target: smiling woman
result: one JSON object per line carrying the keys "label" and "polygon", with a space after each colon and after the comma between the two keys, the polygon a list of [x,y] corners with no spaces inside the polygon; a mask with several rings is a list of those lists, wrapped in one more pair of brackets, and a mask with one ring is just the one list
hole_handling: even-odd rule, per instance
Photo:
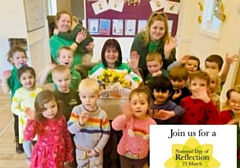
{"label": "smiling woman", "polygon": [[157,52],[161,54],[163,58],[163,68],[166,69],[168,65],[169,65],[174,61],[176,60],[175,56],[176,52],[175,48],[177,45],[177,40],[174,38],[170,38],[168,32],[168,28],[167,17],[164,13],[160,12],[153,12],[149,18],[147,23],[146,30],[136,35],[132,44],[131,51],[131,55],[133,55],[133,51],[135,51],[140,55],[138,67],[141,67],[143,71],[145,77],[146,77],[148,73],[146,65],[146,57],[149,52]]}

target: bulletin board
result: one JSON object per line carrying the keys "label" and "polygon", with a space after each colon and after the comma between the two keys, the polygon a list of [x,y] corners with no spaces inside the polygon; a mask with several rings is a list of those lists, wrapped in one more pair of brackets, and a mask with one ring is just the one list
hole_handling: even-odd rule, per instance
{"label": "bulletin board", "polygon": [[[108,36],[115,37],[134,37],[138,32],[138,28],[139,20],[147,21],[152,12],[152,10],[148,0],[141,0],[141,3],[138,5],[129,5],[125,2],[122,12],[115,11],[110,9],[96,15],[93,9],[92,4],[97,2],[97,0],[85,0],[86,10],[86,22],[88,30],[90,30],[90,22],[95,21],[96,24],[97,20],[99,25],[100,25],[100,20],[105,20],[103,21],[109,22],[110,20],[110,31],[108,34],[100,33],[102,34],[97,33],[93,33],[89,32],[93,35],[91,36],[100,37],[110,37]],[[114,33],[113,24],[112,25],[113,20],[123,20],[123,29],[125,29],[126,20],[136,20],[136,27],[135,34],[128,35],[123,32],[122,34],[118,34]],[[167,14],[168,20],[172,23],[171,28],[172,26],[172,31],[170,32],[172,36],[175,36],[177,32],[178,18],[178,14],[165,13]],[[180,2],[180,0],[172,0],[172,2]],[[159,10],[157,11],[163,11],[163,9]],[[97,29],[99,28],[98,26]]]}
{"label": "bulletin board", "polygon": [[24,0],[25,14],[26,15],[27,29],[28,32],[40,28],[44,26],[44,14],[43,1],[41,0]]}

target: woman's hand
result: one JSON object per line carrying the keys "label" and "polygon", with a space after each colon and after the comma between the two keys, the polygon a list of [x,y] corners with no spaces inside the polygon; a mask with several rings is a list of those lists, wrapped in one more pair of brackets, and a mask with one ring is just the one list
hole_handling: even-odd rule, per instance
{"label": "woman's hand", "polygon": [[171,52],[178,44],[177,41],[177,39],[173,37],[171,37],[170,40],[165,43],[164,47],[164,51],[165,59],[169,59]]}
{"label": "woman's hand", "polygon": [[53,34],[58,35],[59,34],[59,30],[55,28],[53,32]]}
{"label": "woman's hand", "polygon": [[77,35],[75,40],[77,43],[81,43],[85,38],[86,40],[87,34],[84,30],[81,30]]}
{"label": "woman's hand", "polygon": [[93,49],[95,45],[93,42],[90,42],[86,47],[87,50],[89,51],[93,51]]}

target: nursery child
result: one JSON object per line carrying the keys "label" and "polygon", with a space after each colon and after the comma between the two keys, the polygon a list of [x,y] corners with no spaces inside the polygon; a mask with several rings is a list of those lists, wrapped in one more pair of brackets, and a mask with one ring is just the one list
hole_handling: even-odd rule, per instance
{"label": "nursery child", "polygon": [[[228,109],[226,110],[221,111],[218,115],[218,123],[221,124],[237,124],[238,128],[238,131],[239,132],[240,116],[240,86],[235,86],[235,87],[228,90],[226,95],[227,97],[227,103]],[[238,150],[237,154],[238,160],[238,165],[239,163],[240,156],[240,152],[239,148],[240,144],[239,134],[240,133],[238,133],[237,140],[237,146]]]}
{"label": "nursery child", "polygon": [[221,56],[216,54],[211,54],[213,55],[208,56],[205,61],[205,70],[208,71],[212,71],[220,75],[221,84],[222,86],[225,83],[230,67],[231,64],[237,60],[238,56],[237,54],[230,56],[227,53],[225,60],[225,65],[221,74],[221,76],[220,73],[222,69],[223,63],[224,62]]}
{"label": "nursery child", "polygon": [[215,106],[210,98],[207,93],[210,83],[210,78],[207,72],[199,71],[197,71],[190,75],[189,80],[189,87],[191,91],[192,95],[192,96],[185,97],[181,102],[180,105],[184,108],[185,112],[181,118],[180,119],[180,123],[185,124],[212,124],[216,123],[218,112],[216,106]]}
{"label": "nursery child", "polygon": [[86,38],[80,43],[81,44],[77,43],[78,47],[78,49],[76,49],[80,51],[80,53],[83,53],[82,59],[82,63],[85,64],[89,64],[91,61],[92,56],[86,48],[87,45],[91,42],[93,42],[93,39],[89,32],[88,32],[86,28],[83,27],[83,26],[78,20],[74,15],[72,18],[71,32],[59,32],[58,29],[54,29],[54,31],[53,33],[64,39],[69,40],[75,41],[73,40],[75,40],[78,33],[82,31],[85,31],[86,35]]}
{"label": "nursery child", "polygon": [[[66,121],[68,121],[70,117],[70,115],[74,106],[81,104],[81,103],[78,92],[70,87],[71,76],[69,68],[63,65],[57,65],[52,71],[52,76],[54,84],[58,86],[57,87],[54,91],[54,94],[55,98],[63,103],[63,114],[65,117]],[[75,167],[73,166],[76,165],[75,146],[73,139],[74,135],[72,134],[70,135],[73,145],[73,155],[74,161],[69,163],[71,167]]]}
{"label": "nursery child", "polygon": [[87,79],[82,80],[79,86],[79,94],[82,104],[74,107],[71,114],[70,119],[68,123],[68,129],[73,135],[75,133],[74,140],[76,147],[76,156],[78,167],[103,167],[103,149],[107,142],[109,138],[110,134],[110,126],[106,112],[101,109],[97,104],[97,100],[99,99],[99,93],[100,91],[98,82],[96,80],[89,78],[85,78]]}
{"label": "nursery child", "polygon": [[[71,77],[70,82],[71,80],[70,87],[76,90],[78,89],[78,86],[81,80],[81,76],[80,76],[79,72],[78,72],[73,68],[71,68],[73,60],[73,52],[70,47],[66,46],[62,46],[58,51],[58,60],[60,65],[63,65],[69,68],[70,69]],[[51,73],[52,69],[57,65],[53,64],[50,64],[43,72],[40,77],[40,81],[39,82],[40,84],[44,84],[46,81],[46,79],[48,83],[52,83],[52,75]],[[55,87],[56,89],[56,86]]]}
{"label": "nursery child", "polygon": [[187,87],[186,87],[189,75],[187,70],[184,66],[180,65],[172,68],[169,72],[169,77],[173,86],[173,94],[171,96],[172,101],[179,105],[180,105],[180,101],[184,98],[191,95],[191,93]]}
{"label": "nursery child", "polygon": [[209,87],[207,91],[209,96],[217,108],[218,110],[219,113],[220,111],[220,96],[216,93],[220,93],[221,87],[221,82],[219,77],[217,76],[219,75],[210,71],[207,71],[207,72],[209,75],[210,79],[210,83]]}
{"label": "nursery child", "polygon": [[[23,66],[26,65],[27,57],[26,51],[22,48],[19,46],[15,46],[11,48],[8,53],[8,59],[7,57],[8,62],[12,64],[13,65],[13,69],[4,71],[2,77],[2,88],[3,92],[7,94],[11,91],[11,102],[15,92],[15,91],[21,87],[23,87],[22,86],[18,79],[18,69]],[[16,151],[17,153],[21,153],[25,152],[23,150],[22,144],[19,143],[19,139],[18,120],[18,115],[17,115],[13,113],[14,119],[14,130],[16,146]]]}
{"label": "nursery child", "polygon": [[146,58],[146,63],[148,71],[149,72],[145,79],[145,83],[147,84],[149,80],[151,80],[152,77],[157,76],[162,76],[160,75],[168,76],[168,74],[167,70],[166,70],[162,68],[163,64],[162,57],[159,53],[155,52],[152,52],[148,54]]}
{"label": "nursery child", "polygon": [[174,124],[177,122],[176,117],[182,116],[184,113],[184,109],[180,106],[175,103],[171,100],[171,96],[173,91],[173,87],[170,80],[166,77],[164,76],[160,76],[158,77],[154,77],[153,79],[148,85],[152,94],[153,99],[153,103],[150,107],[150,115],[157,123],[158,124]]}
{"label": "nursery child", "polygon": [[17,89],[13,97],[12,102],[11,108],[13,113],[18,116],[19,122],[19,144],[23,144],[23,148],[26,155],[26,160],[29,164],[31,158],[32,146],[31,141],[25,140],[23,134],[24,134],[24,130],[27,122],[27,118],[26,117],[25,112],[27,108],[34,109],[34,102],[36,97],[38,93],[42,91],[41,87],[36,87],[35,83],[36,81],[36,75],[34,69],[31,67],[25,67],[27,66],[19,68],[18,73],[18,78],[22,86],[21,88]]}
{"label": "nursery child", "polygon": [[67,127],[66,121],[52,91],[44,90],[38,94],[36,98],[34,103],[35,111],[28,109],[26,111],[26,115],[28,119],[24,134],[24,138],[29,141],[33,139],[37,134],[38,140],[34,147],[32,152],[31,159],[30,168],[38,168],[36,167],[45,168],[63,168],[64,162],[73,160],[71,153],[72,151],[72,146]]}
{"label": "nursery child", "polygon": [[117,117],[113,120],[112,125],[113,129],[118,130],[123,130],[123,135],[118,145],[117,150],[120,156],[121,168],[139,167],[140,168],[144,167],[148,160],[149,142],[149,125],[156,125],[156,122],[149,116],[148,111],[149,106],[151,97],[149,93],[146,89],[138,88],[133,90],[129,96],[129,107],[123,111],[123,114]]}

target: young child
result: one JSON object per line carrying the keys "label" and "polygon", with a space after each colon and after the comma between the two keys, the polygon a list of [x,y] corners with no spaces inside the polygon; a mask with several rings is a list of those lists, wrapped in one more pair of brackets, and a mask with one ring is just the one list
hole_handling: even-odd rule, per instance
{"label": "young child", "polygon": [[205,70],[208,71],[212,71],[220,75],[221,84],[222,86],[225,83],[230,67],[231,64],[237,60],[238,56],[237,54],[230,56],[227,53],[225,60],[225,65],[221,74],[221,76],[220,73],[222,69],[223,63],[224,62],[221,56],[216,54],[211,54],[213,55],[208,56],[205,61]]}
{"label": "young child", "polygon": [[[78,86],[81,80],[81,77],[79,73],[73,68],[71,68],[73,60],[73,52],[69,46],[62,46],[58,51],[58,60],[60,65],[63,65],[69,68],[70,69],[71,77],[70,82],[71,80],[70,87],[76,90],[78,89]],[[40,79],[39,83],[42,84],[43,84],[47,81],[48,83],[52,83],[52,75],[51,73],[52,69],[57,65],[53,64],[50,64],[43,72],[40,77]],[[56,89],[56,86],[55,87]]]}
{"label": "young child", "polygon": [[19,122],[19,144],[23,144],[23,148],[26,155],[27,156],[26,160],[29,164],[31,155],[32,150],[31,141],[25,140],[23,135],[27,120],[25,113],[26,109],[29,108],[34,109],[34,102],[36,97],[38,93],[42,91],[42,89],[38,87],[35,86],[36,79],[36,75],[34,69],[31,67],[20,67],[18,71],[18,78],[22,86],[21,88],[17,89],[13,97],[12,102],[11,108],[13,113],[18,116]]}
{"label": "young child", "polygon": [[[52,71],[52,76],[54,84],[58,86],[57,87],[54,91],[54,95],[56,99],[57,100],[62,102],[63,104],[63,114],[65,117],[66,121],[68,121],[70,117],[70,115],[74,106],[81,104],[81,103],[78,92],[70,87],[71,76],[69,68],[63,65],[57,65]],[[69,163],[70,166],[73,167],[77,165],[76,161],[75,148],[76,148],[73,139],[74,135],[72,134],[70,135],[73,145],[73,154],[74,161]]]}
{"label": "young child", "polygon": [[189,87],[191,91],[192,95],[192,96],[185,97],[181,102],[180,105],[184,108],[185,112],[181,118],[180,119],[180,123],[183,124],[212,124],[216,123],[218,112],[216,106],[215,106],[210,98],[207,93],[210,83],[210,78],[207,72],[199,71],[197,71],[190,75],[189,80]]}
{"label": "young child", "polygon": [[191,95],[191,93],[187,87],[186,88],[189,75],[187,70],[184,66],[180,65],[172,68],[169,72],[169,77],[173,86],[173,94],[171,96],[172,101],[179,105],[180,105],[180,102],[183,98]]}
{"label": "young child", "polygon": [[160,75],[168,76],[168,74],[167,70],[163,69],[162,66],[163,66],[162,57],[159,53],[155,52],[152,52],[148,54],[146,58],[146,63],[148,71],[149,72],[145,79],[145,83],[147,84],[149,80],[151,80],[152,77],[157,76],[162,76]]}
{"label": "young child", "polygon": [[[53,33],[64,39],[69,40],[75,41],[73,40],[75,40],[78,33],[82,31],[85,31],[86,33],[86,38],[79,44],[78,42],[78,49],[76,49],[80,51],[80,53],[83,53],[82,63],[85,64],[87,64],[91,62],[91,60],[92,54],[89,55],[88,50],[86,48],[87,45],[89,45],[89,43],[94,41],[92,37],[89,32],[88,32],[86,28],[83,27],[83,26],[74,15],[72,18],[71,32],[59,32],[58,29],[54,29],[54,31]],[[86,57],[88,58],[85,58]]]}
{"label": "young child", "polygon": [[175,103],[171,100],[171,96],[173,91],[173,87],[170,80],[166,77],[164,76],[160,76],[158,77],[154,77],[154,78],[148,85],[152,94],[153,99],[153,103],[150,107],[150,115],[157,123],[158,124],[174,124],[177,122],[176,118],[183,115],[184,113],[184,109],[180,106]]}
{"label": "young child", "polygon": [[59,168],[63,167],[64,162],[73,160],[71,153],[72,151],[72,146],[67,127],[66,121],[52,91],[44,90],[38,94],[36,98],[34,103],[35,111],[28,109],[26,111],[26,115],[28,119],[24,134],[24,138],[29,141],[33,139],[37,134],[38,140],[33,149],[30,166],[31,168],[42,167],[40,168],[46,167],[50,168],[51,167]]}
{"label": "young child", "polygon": [[167,70],[169,71],[174,67],[179,65],[183,65],[188,71],[189,74],[191,74],[196,71],[199,70],[200,70],[200,61],[198,57],[191,55],[186,55],[184,56],[178,61],[173,62],[172,64],[168,66]]}
{"label": "young child", "polygon": [[[19,46],[15,46],[11,48],[8,53],[8,59],[7,57],[8,62],[12,64],[13,65],[13,69],[4,71],[2,77],[2,88],[3,92],[7,94],[11,91],[11,102],[15,92],[15,91],[21,87],[23,87],[22,86],[18,79],[18,69],[24,65],[26,65],[27,57],[26,51],[22,48]],[[13,114],[14,118],[14,130],[16,146],[16,151],[17,153],[21,153],[25,152],[23,150],[22,144],[19,144],[18,116],[19,115]]]}
{"label": "young child", "polygon": [[209,75],[210,79],[210,83],[209,87],[207,91],[209,96],[217,108],[218,110],[219,113],[220,111],[220,96],[216,93],[220,93],[221,87],[221,82],[219,77],[217,76],[219,75],[210,71],[207,71],[207,72]]}
{"label": "young child", "polygon": [[156,122],[149,116],[148,111],[149,106],[151,97],[149,93],[146,89],[138,88],[133,90],[129,96],[129,102],[130,104],[128,108],[123,111],[123,114],[117,117],[113,120],[112,125],[113,129],[118,130],[123,130],[123,135],[118,145],[117,150],[120,156],[121,168],[137,167],[141,168],[145,166],[148,160],[149,142],[149,125],[156,125]]}
{"label": "young child", "polygon": [[226,95],[227,97],[227,101],[228,109],[226,110],[221,111],[218,115],[218,123],[221,124],[235,124],[238,126],[237,131],[238,129],[237,140],[237,150],[238,148],[237,154],[238,160],[238,164],[239,166],[240,152],[240,135],[239,131],[240,131],[239,127],[240,121],[240,86],[235,86],[235,87],[228,90]]}
{"label": "young child", "polygon": [[82,104],[74,107],[71,114],[70,119],[68,123],[68,129],[73,135],[75,133],[74,140],[76,147],[76,156],[78,167],[102,167],[103,163],[103,153],[102,151],[108,140],[110,135],[110,126],[106,112],[101,109],[97,104],[97,99],[98,101],[100,91],[98,82],[96,80],[89,78],[85,78],[87,79],[82,80],[79,86],[79,94]]}

